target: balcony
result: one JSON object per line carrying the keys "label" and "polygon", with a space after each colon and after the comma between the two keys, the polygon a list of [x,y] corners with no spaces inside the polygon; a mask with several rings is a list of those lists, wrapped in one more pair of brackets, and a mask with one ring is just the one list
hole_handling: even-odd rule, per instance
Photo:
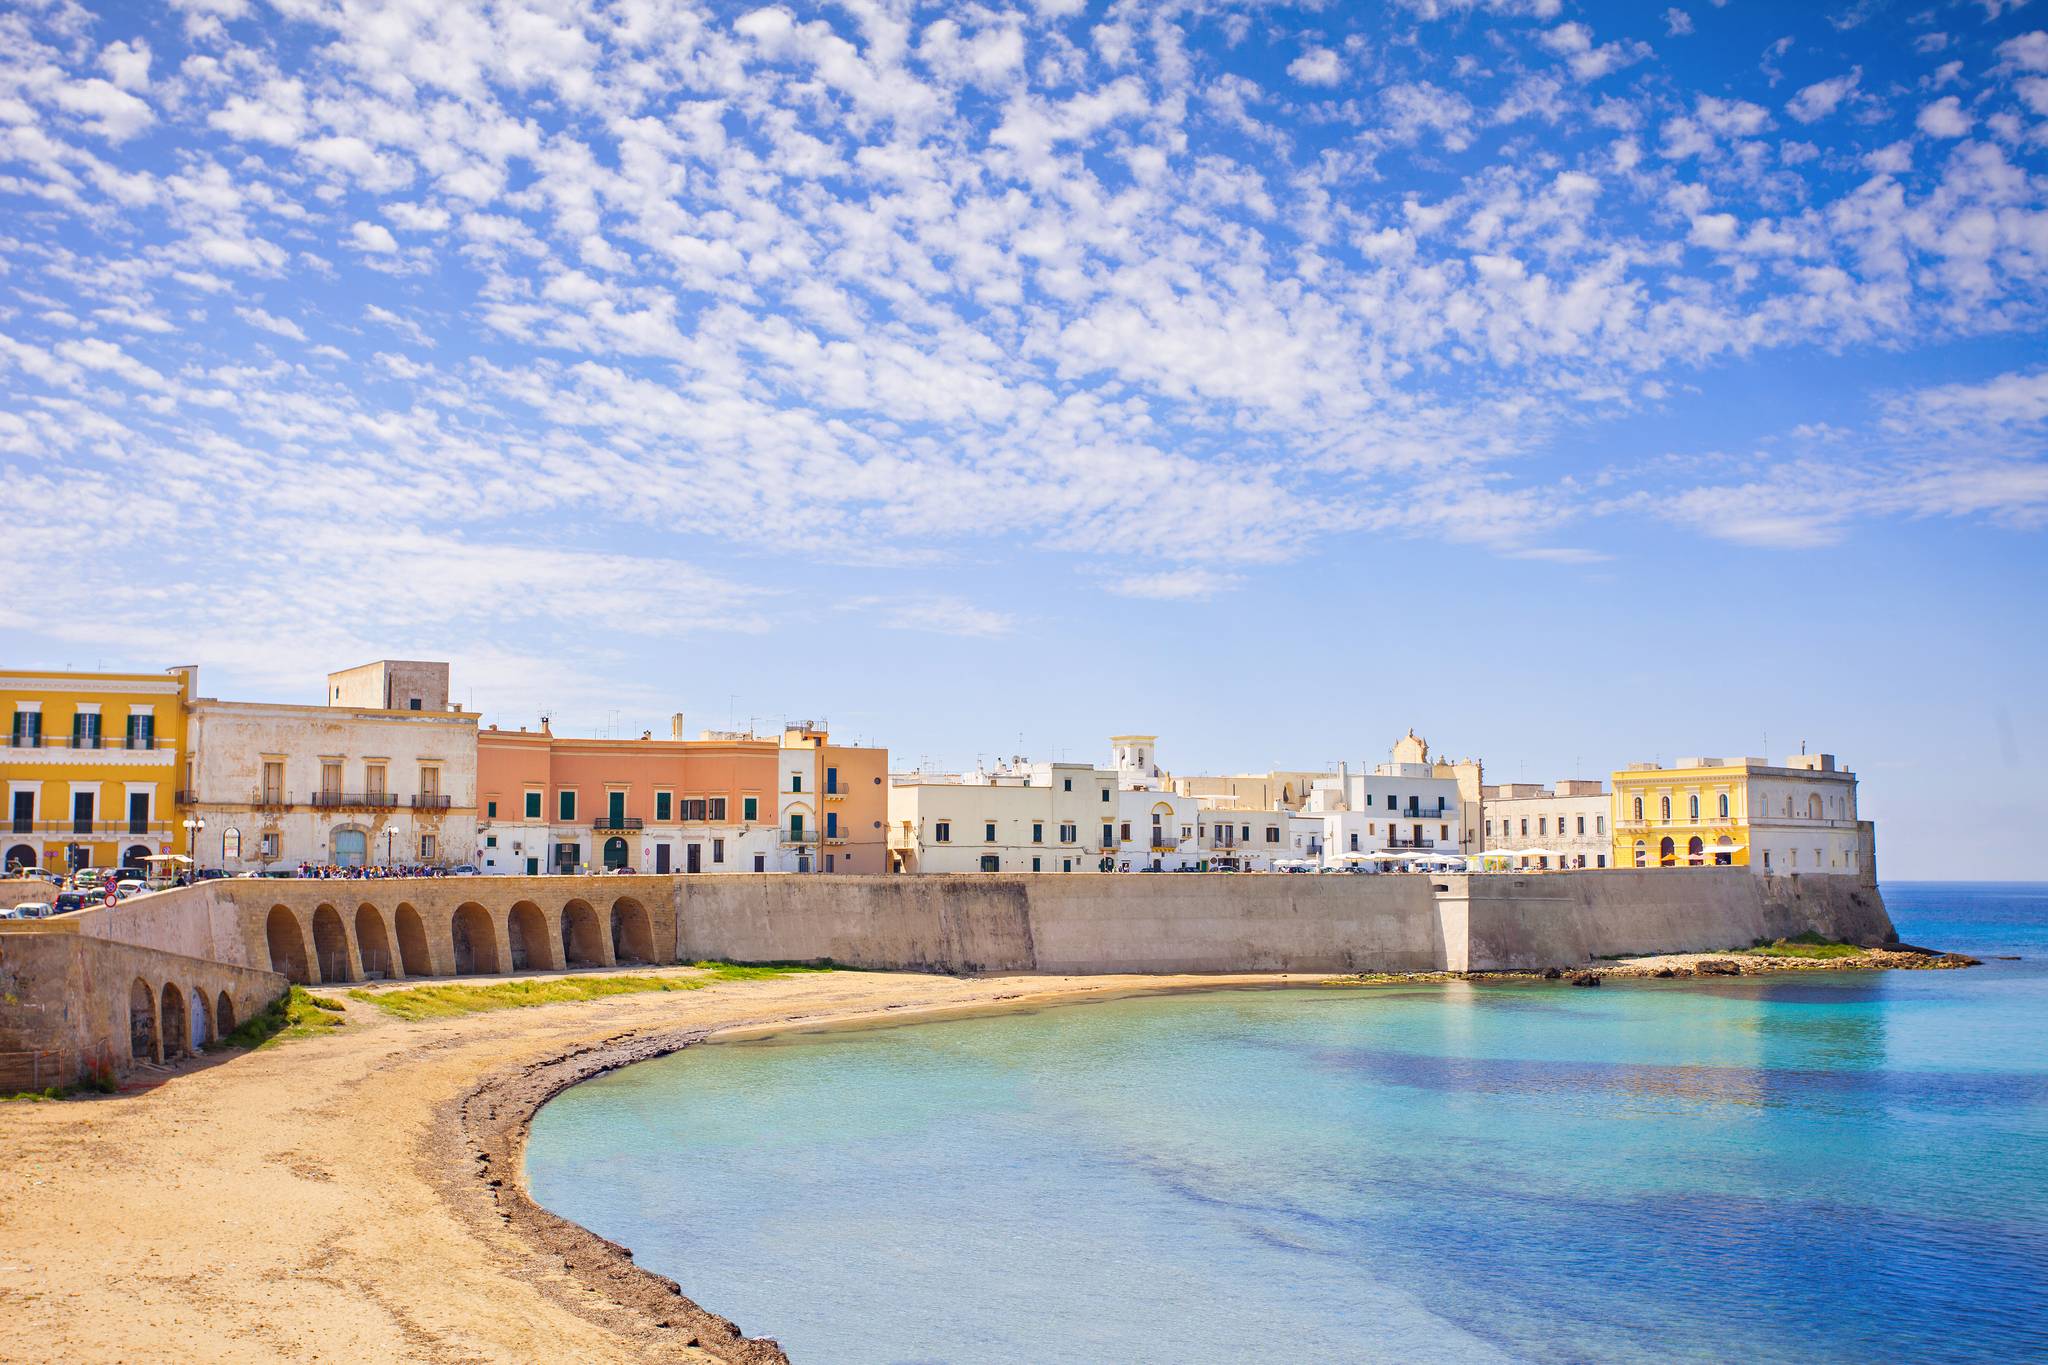
{"label": "balcony", "polygon": [[7,747],[21,749],[68,749],[84,751],[119,750],[152,751],[158,749],[154,736],[91,736],[47,735],[15,731],[7,734]]}
{"label": "balcony", "polygon": [[398,797],[392,792],[348,792],[323,790],[313,794],[311,804],[315,809],[328,810],[374,810],[395,809],[398,805]]}
{"label": "balcony", "polygon": [[639,817],[600,817],[592,820],[592,829],[596,832],[638,832],[644,828],[644,820]]}
{"label": "balcony", "polygon": [[188,806],[198,804],[199,796],[196,791],[188,789],[181,789],[176,792],[174,797],[175,803],[181,806]]}
{"label": "balcony", "polygon": [[1430,839],[1416,840],[1404,840],[1396,838],[1387,841],[1386,847],[1390,849],[1403,850],[1432,850],[1438,848],[1438,841]]}
{"label": "balcony", "polygon": [[452,799],[449,795],[435,794],[421,794],[410,797],[410,803],[413,808],[421,810],[444,811],[451,808]]}
{"label": "balcony", "polygon": [[289,809],[294,803],[291,793],[281,789],[269,788],[253,789],[249,797],[249,805],[258,810],[280,810]]}
{"label": "balcony", "polygon": [[108,837],[126,835],[141,837],[168,837],[172,828],[171,822],[157,821],[69,819],[58,821],[31,822],[16,820],[10,822],[11,833],[19,834],[41,833],[46,836],[87,837]]}

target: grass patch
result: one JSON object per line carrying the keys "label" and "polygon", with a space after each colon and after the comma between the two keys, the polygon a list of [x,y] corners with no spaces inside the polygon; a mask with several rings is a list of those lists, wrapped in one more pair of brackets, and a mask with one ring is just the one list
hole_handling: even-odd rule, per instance
{"label": "grass patch", "polygon": [[471,1013],[591,1000],[626,994],[696,990],[724,981],[758,980],[833,969],[805,964],[740,964],[720,962],[697,962],[701,975],[581,975],[531,978],[497,983],[432,985],[382,991],[352,990],[349,997],[374,1005],[399,1018],[413,1021],[461,1016]]}
{"label": "grass patch", "polygon": [[1736,954],[1782,958],[1833,959],[1860,956],[1864,951],[1860,946],[1827,939],[1816,933],[1808,932],[1789,938],[1782,938],[1773,942],[1759,940],[1748,948],[1730,950]]}
{"label": "grass patch", "polygon": [[313,995],[302,987],[294,985],[286,994],[273,1001],[262,1011],[245,1020],[225,1037],[209,1045],[209,1050],[228,1047],[261,1048],[286,1039],[312,1036],[343,1026],[344,1020],[339,1016],[346,1007],[338,1002]]}

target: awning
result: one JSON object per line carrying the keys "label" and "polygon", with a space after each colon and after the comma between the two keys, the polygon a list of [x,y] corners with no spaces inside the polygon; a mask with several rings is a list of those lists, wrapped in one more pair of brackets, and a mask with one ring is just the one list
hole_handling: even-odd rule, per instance
{"label": "awning", "polygon": [[168,854],[146,856],[142,861],[150,863],[156,863],[161,862],[190,864],[193,860],[186,855]]}

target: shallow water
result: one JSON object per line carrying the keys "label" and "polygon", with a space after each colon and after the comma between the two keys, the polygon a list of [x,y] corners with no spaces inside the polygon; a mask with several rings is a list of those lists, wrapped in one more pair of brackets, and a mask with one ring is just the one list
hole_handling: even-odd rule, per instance
{"label": "shallow water", "polygon": [[777,1336],[798,1362],[1583,1359],[2011,1360],[2048,1358],[2048,886],[1902,884],[1885,890],[1903,938],[1980,955],[2022,954],[1965,972],[1849,973],[1728,981],[1256,991],[1130,1000],[968,1020],[700,1047],[576,1086],[536,1116],[527,1175],[540,1202],[619,1242],[752,1335]]}

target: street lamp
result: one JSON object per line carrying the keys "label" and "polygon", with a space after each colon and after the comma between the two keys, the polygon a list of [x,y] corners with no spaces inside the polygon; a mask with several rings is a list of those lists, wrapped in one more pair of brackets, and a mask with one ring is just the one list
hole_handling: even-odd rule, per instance
{"label": "street lamp", "polygon": [[191,858],[194,872],[197,868],[197,853],[199,849],[199,837],[206,827],[204,819],[200,817],[189,817],[181,822],[187,836],[188,854]]}

